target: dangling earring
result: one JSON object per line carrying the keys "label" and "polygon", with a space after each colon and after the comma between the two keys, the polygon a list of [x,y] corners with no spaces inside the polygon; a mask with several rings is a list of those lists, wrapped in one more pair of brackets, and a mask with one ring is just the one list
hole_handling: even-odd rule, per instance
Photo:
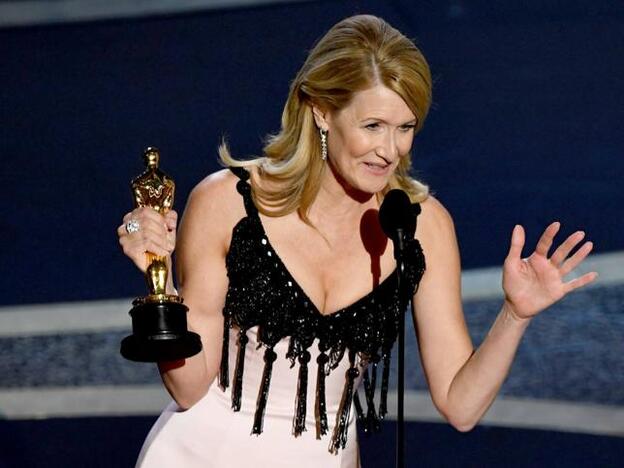
{"label": "dangling earring", "polygon": [[321,146],[321,160],[326,161],[328,156],[327,137],[327,130],[320,128],[322,129],[319,129],[320,134]]}

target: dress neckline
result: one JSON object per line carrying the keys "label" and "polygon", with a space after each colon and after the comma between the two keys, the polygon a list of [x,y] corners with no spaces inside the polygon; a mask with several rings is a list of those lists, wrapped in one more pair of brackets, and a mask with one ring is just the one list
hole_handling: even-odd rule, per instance
{"label": "dress neckline", "polygon": [[345,306],[331,313],[322,313],[303,288],[294,277],[286,265],[273,246],[267,234],[251,194],[251,185],[247,182],[251,176],[248,171],[241,167],[230,167],[230,169],[239,179],[236,185],[238,192],[242,195],[245,207],[246,214],[237,224],[234,229],[246,219],[256,223],[260,234],[265,242],[265,246],[275,258],[276,265],[284,273],[300,295],[304,305],[307,309],[311,310],[313,314],[323,319],[337,319],[368,300],[374,302],[374,295],[390,286],[395,287],[390,283],[396,283],[397,277],[397,267],[394,268],[391,273],[364,295]]}
{"label": "dress neckline", "polygon": [[[321,312],[317,305],[311,300],[309,296],[292,274],[272,244],[268,236],[258,213],[254,213],[253,220],[257,223],[263,239],[266,241],[265,247],[269,249],[278,266],[285,274],[300,294],[303,300],[304,304],[308,306],[315,314],[323,318],[338,317],[349,312],[350,309],[357,308],[363,302],[374,299],[372,296],[387,287],[390,282],[396,282],[396,276],[397,272],[396,265],[389,275],[382,280],[367,293],[345,306],[337,310],[330,313],[325,313]],[[246,217],[251,218],[248,214]]]}

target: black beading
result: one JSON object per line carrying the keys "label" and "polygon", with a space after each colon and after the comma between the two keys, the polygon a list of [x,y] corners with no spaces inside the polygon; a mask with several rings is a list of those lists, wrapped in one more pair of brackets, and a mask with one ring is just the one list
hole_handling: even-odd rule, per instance
{"label": "black beading", "polygon": [[[269,242],[253,201],[248,172],[241,168],[230,168],[238,177],[237,190],[243,197],[247,215],[239,221],[233,229],[232,238],[226,261],[229,283],[224,310],[224,340],[228,339],[231,326],[240,328],[237,366],[232,394],[234,411],[240,408],[245,338],[245,331],[258,325],[258,340],[265,348],[265,367],[252,432],[258,434],[262,432],[262,420],[268,396],[272,364],[275,359],[273,348],[283,338],[290,337],[287,357],[293,367],[298,361],[300,369],[293,428],[293,434],[298,435],[305,430],[305,410],[307,382],[308,374],[309,349],[315,338],[319,339],[316,400],[317,438],[328,431],[325,404],[325,376],[338,366],[347,349],[351,365],[346,375],[343,399],[330,445],[331,452],[344,447],[350,406],[355,392],[353,384],[359,372],[355,366],[355,355],[374,366],[370,380],[367,371],[364,377],[367,407],[367,428],[377,428],[386,413],[387,381],[391,349],[397,336],[399,314],[404,313],[425,269],[424,255],[418,240],[410,240],[407,245],[402,291],[398,292],[396,270],[369,293],[347,307],[328,315],[322,314],[291,275]],[[384,364],[380,410],[376,412],[373,406],[377,364],[381,359]],[[224,352],[219,375],[220,385],[224,390],[228,385],[228,355]],[[361,408],[358,396],[355,403]]]}

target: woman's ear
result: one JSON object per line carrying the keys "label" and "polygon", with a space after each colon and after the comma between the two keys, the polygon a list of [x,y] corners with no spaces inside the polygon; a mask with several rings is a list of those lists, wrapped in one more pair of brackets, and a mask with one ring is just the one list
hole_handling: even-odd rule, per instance
{"label": "woman's ear", "polygon": [[313,113],[316,126],[320,129],[328,130],[329,125],[328,122],[328,112],[322,109],[318,106],[314,104],[310,104],[312,108]]}

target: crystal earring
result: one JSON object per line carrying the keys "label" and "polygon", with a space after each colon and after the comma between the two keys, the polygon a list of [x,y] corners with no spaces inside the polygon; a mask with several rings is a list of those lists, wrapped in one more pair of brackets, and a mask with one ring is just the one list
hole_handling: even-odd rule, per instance
{"label": "crystal earring", "polygon": [[321,146],[321,160],[326,161],[328,156],[327,135],[327,130],[320,128],[322,129],[319,129],[320,134]]}

